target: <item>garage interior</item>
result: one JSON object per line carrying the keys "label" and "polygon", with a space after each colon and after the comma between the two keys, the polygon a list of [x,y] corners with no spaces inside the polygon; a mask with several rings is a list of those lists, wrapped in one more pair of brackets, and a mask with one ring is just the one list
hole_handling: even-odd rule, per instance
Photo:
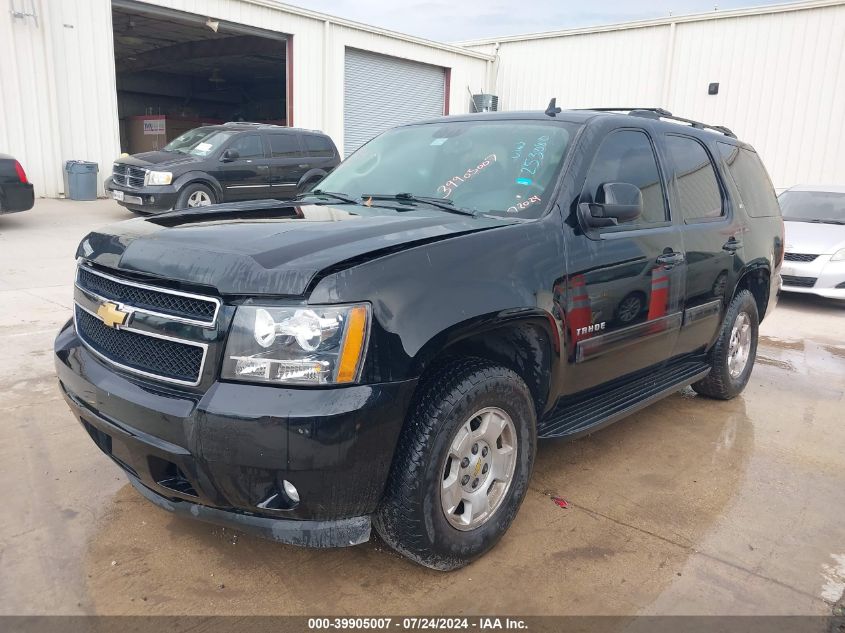
{"label": "garage interior", "polygon": [[284,35],[264,32],[215,20],[209,17],[146,7],[132,3],[114,2],[112,14],[121,151],[131,154],[159,149],[184,132],[200,125],[242,120],[283,125],[287,123],[287,42]]}

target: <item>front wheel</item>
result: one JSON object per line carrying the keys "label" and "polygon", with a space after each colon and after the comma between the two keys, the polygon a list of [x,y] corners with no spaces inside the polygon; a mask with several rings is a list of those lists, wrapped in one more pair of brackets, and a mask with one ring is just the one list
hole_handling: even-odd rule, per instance
{"label": "front wheel", "polygon": [[724,400],[731,399],[743,391],[749,379],[755,360],[758,341],[759,318],[755,299],[749,290],[739,291],[729,304],[719,336],[708,357],[711,367],[710,375],[691,386],[701,395]]}
{"label": "front wheel", "polygon": [[212,205],[216,203],[216,199],[213,191],[208,187],[199,183],[194,183],[185,186],[180,192],[175,205],[175,209],[181,209]]}
{"label": "front wheel", "polygon": [[457,569],[476,559],[494,546],[511,524],[526,493],[536,453],[536,413],[530,392],[523,380],[510,370],[478,358],[466,358],[447,363],[431,374],[420,387],[420,394],[399,442],[384,497],[374,519],[374,525],[382,539],[399,552],[425,566],[443,571]]}

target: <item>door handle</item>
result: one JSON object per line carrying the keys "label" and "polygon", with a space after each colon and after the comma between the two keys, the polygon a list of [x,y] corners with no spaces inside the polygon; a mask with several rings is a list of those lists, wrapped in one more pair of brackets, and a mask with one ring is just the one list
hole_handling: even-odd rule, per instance
{"label": "door handle", "polygon": [[269,169],[269,166],[265,165],[258,165],[257,168],[261,170],[265,170]]}
{"label": "door handle", "polygon": [[739,240],[732,236],[722,247],[723,250],[728,252],[734,254],[741,248],[742,244]]}
{"label": "door handle", "polygon": [[663,265],[668,269],[685,261],[684,253],[676,252],[665,252],[656,258],[656,263]]}

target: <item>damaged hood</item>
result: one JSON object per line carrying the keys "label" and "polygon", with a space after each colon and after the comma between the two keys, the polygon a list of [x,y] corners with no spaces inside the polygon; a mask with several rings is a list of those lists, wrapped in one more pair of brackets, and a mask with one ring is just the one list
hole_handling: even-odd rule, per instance
{"label": "damaged hood", "polygon": [[358,263],[420,244],[512,224],[518,219],[462,216],[422,206],[406,211],[350,205],[314,205],[265,200],[212,206],[124,221],[92,232],[80,243],[76,256],[112,269],[213,288],[223,295],[303,295],[316,277],[328,270],[335,271]]}

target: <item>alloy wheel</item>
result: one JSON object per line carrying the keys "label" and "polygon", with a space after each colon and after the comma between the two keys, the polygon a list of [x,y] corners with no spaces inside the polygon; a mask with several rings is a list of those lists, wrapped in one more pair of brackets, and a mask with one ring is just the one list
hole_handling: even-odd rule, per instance
{"label": "alloy wheel", "polygon": [[189,197],[187,203],[187,207],[192,207],[207,206],[212,204],[211,198],[207,192],[199,190],[192,193]]}
{"label": "alloy wheel", "polygon": [[478,528],[491,518],[504,500],[513,480],[517,454],[517,436],[515,426],[510,416],[504,410],[494,407],[487,407],[473,414],[458,429],[450,445],[443,472],[440,495],[443,512],[450,524],[458,530],[466,531]]}
{"label": "alloy wheel", "polygon": [[746,312],[740,312],[735,321],[731,332],[728,350],[727,362],[729,372],[732,378],[736,378],[741,375],[745,368],[750,354],[751,344],[751,321]]}

